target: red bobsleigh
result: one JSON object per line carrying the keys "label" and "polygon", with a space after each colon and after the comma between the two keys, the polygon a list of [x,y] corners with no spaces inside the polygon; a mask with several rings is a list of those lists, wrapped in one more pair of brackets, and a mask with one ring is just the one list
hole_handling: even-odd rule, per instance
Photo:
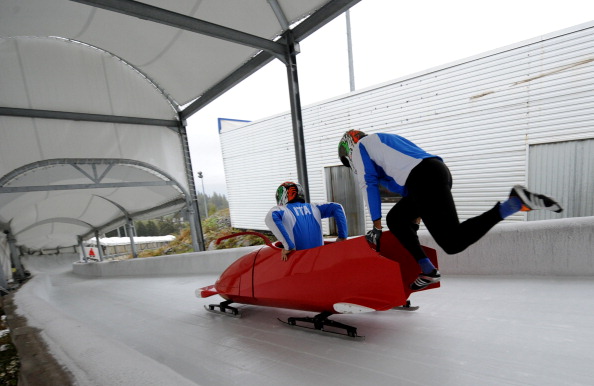
{"label": "red bobsleigh", "polygon": [[[215,284],[196,290],[196,296],[203,298],[217,294],[226,300],[218,304],[211,304],[204,307],[209,311],[239,317],[239,310],[229,304],[237,303],[318,312],[315,317],[288,318],[287,325],[309,328],[325,332],[332,332],[324,327],[334,327],[345,332],[348,337],[357,337],[356,328],[328,319],[332,314],[347,314],[387,310],[395,308],[414,309],[408,299],[412,291],[408,285],[414,281],[420,272],[418,265],[410,254],[401,245],[391,232],[385,231],[381,238],[379,254],[362,236],[339,242],[328,242],[323,246],[291,253],[287,261],[281,261],[281,248],[274,245],[263,235],[256,233],[265,240],[266,245],[238,259],[223,272]],[[434,249],[423,247],[427,255],[437,268],[437,257]],[[440,283],[435,283],[425,289],[436,288]]]}

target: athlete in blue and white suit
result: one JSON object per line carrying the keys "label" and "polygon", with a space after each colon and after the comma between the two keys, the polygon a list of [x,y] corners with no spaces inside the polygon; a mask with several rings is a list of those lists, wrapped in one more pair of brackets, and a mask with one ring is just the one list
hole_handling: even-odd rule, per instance
{"label": "athlete in blue and white suit", "polygon": [[338,155],[344,165],[350,167],[355,174],[360,187],[365,197],[374,227],[367,235],[368,240],[378,245],[382,233],[381,214],[380,184],[391,191],[402,195],[401,199],[386,215],[386,225],[418,262],[423,273],[409,286],[414,290],[422,289],[440,280],[440,273],[426,256],[417,238],[418,218],[422,219],[429,232],[447,254],[459,253],[480,239],[497,223],[520,210],[546,209],[557,212],[563,211],[561,206],[549,197],[531,192],[519,185],[514,186],[507,201],[496,204],[492,209],[460,223],[451,191],[452,185],[452,177],[448,168],[440,157],[428,153],[412,142],[396,134],[380,133],[367,135],[359,130],[348,130],[339,142]]}
{"label": "athlete in blue and white suit", "polygon": [[342,205],[333,202],[320,204],[316,203],[305,203],[302,188],[298,183],[286,182],[278,187],[276,196],[278,205],[270,209],[265,219],[265,223],[284,247],[282,257],[285,261],[288,253],[293,250],[300,250],[318,247],[323,245],[323,233],[321,220],[324,218],[333,217],[337,223],[338,235],[337,241],[341,241],[347,238],[348,232],[346,217]]}

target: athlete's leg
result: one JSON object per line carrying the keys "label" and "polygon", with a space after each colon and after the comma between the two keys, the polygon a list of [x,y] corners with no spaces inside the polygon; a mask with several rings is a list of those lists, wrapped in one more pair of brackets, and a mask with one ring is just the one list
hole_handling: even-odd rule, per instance
{"label": "athlete's leg", "polygon": [[417,234],[419,227],[418,223],[420,219],[421,211],[413,197],[408,196],[403,198],[391,209],[386,217],[386,223],[391,232],[395,235],[404,247],[408,250],[418,263],[422,272],[409,287],[414,290],[421,290],[434,283],[440,281],[441,277],[439,272],[425,253],[420,244]]}
{"label": "athlete's leg", "polygon": [[495,225],[502,220],[498,210],[499,204],[485,213],[460,223],[453,198],[451,194],[452,179],[449,170],[445,164],[437,159],[426,159],[412,171],[407,182],[408,193],[419,209],[423,222],[437,243],[449,254],[459,253],[477,241]]}
{"label": "athlete's leg", "polygon": [[411,198],[407,197],[403,197],[388,213],[386,217],[386,224],[390,231],[397,237],[400,242],[412,255],[418,261],[427,257],[426,256],[420,245],[417,234],[419,226],[415,220],[420,217],[420,212]]}
{"label": "athlete's leg", "polygon": [[386,217],[386,223],[391,232],[396,236],[401,243],[411,254],[416,260],[424,274],[429,274],[434,272],[433,278],[436,279],[439,274],[431,261],[426,255],[420,244],[417,234],[419,227],[420,217],[420,213],[413,200],[408,197],[403,198],[391,209]]}

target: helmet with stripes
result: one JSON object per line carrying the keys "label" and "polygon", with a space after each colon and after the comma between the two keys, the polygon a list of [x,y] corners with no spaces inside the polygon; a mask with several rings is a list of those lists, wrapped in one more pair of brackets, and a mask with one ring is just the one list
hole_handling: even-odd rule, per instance
{"label": "helmet with stripes", "polygon": [[276,201],[278,205],[285,205],[292,202],[305,202],[305,197],[304,190],[300,184],[288,181],[283,183],[277,188],[276,193]]}
{"label": "helmet with stripes", "polygon": [[343,165],[348,167],[352,169],[352,152],[355,146],[359,141],[359,140],[367,135],[364,132],[356,130],[349,130],[344,134],[339,143],[338,150],[339,159],[340,159]]}

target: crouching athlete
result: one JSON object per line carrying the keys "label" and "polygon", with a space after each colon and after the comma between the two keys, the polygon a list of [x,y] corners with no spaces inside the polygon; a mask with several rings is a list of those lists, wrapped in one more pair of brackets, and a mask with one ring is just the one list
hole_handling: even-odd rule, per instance
{"label": "crouching athlete", "polygon": [[422,272],[409,287],[414,290],[420,290],[433,283],[440,281],[441,275],[424,253],[417,236],[419,216],[435,240],[447,254],[459,253],[480,239],[495,225],[518,211],[527,211],[539,209],[561,212],[562,208],[556,201],[549,197],[528,191],[525,187],[517,185],[512,188],[507,200],[497,203],[491,210],[460,223],[451,192],[452,184],[452,177],[448,168],[441,157],[427,153],[411,141],[398,135],[385,133],[366,134],[357,130],[348,130],[339,142],[338,154],[343,164],[353,171],[364,196],[373,222],[373,229],[366,234],[369,241],[378,244],[382,233],[382,223],[381,202],[379,188],[380,184],[403,197],[386,215],[386,225],[418,262]]}

